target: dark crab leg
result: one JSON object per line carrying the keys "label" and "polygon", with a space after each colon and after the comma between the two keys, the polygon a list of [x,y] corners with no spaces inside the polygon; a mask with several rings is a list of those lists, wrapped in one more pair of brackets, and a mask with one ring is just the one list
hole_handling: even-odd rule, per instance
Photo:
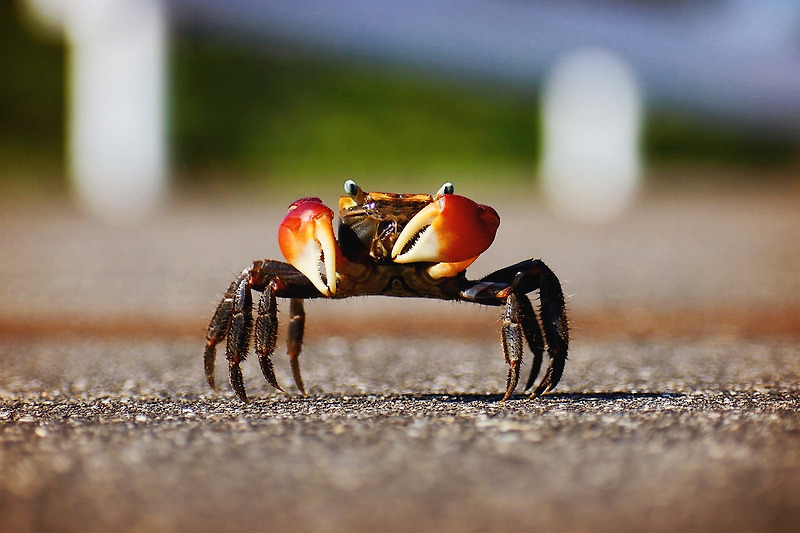
{"label": "dark crab leg", "polygon": [[543,358],[544,344],[541,329],[529,299],[525,294],[512,293],[508,296],[504,309],[502,330],[502,342],[504,355],[509,367],[505,395],[501,401],[508,399],[516,388],[523,359],[523,334],[534,356],[531,371],[525,387],[526,391],[530,389],[540,370]]}
{"label": "dark crab leg", "polygon": [[[505,328],[506,317],[511,324],[519,323],[534,357],[532,375],[528,381],[530,385],[538,373],[541,362],[541,357],[542,331],[550,362],[542,380],[530,396],[534,398],[552,390],[560,380],[566,361],[569,341],[567,320],[563,293],[557,277],[541,260],[530,259],[499,270],[479,280],[467,282],[460,292],[460,297],[465,300],[488,305],[505,305],[503,342],[506,359],[512,365],[521,340],[516,327]],[[537,335],[538,325],[532,305],[519,297],[539,289],[541,328]],[[510,395],[509,388],[513,380],[510,367],[505,399]]]}
{"label": "dark crab leg", "polygon": [[[240,365],[247,355],[251,336],[255,335],[255,351],[258,356],[261,369],[268,382],[277,389],[283,391],[276,379],[271,359],[276,345],[278,326],[276,297],[291,298],[291,317],[289,327],[289,351],[293,375],[300,391],[305,394],[298,363],[303,334],[304,316],[302,299],[320,297],[320,293],[312,282],[291,265],[279,261],[258,260],[234,279],[217,308],[207,330],[204,357],[204,367],[206,378],[212,389],[216,390],[215,371],[216,347],[223,339],[227,339],[226,350],[231,384],[238,397],[243,401],[248,402]],[[252,313],[252,290],[262,291],[255,322]]]}
{"label": "dark crab leg", "polygon": [[291,265],[277,261],[266,260],[255,262],[251,268],[251,276],[256,290],[264,285],[264,295],[261,299],[256,327],[256,349],[264,376],[271,385],[282,391],[276,380],[271,359],[275,349],[278,328],[276,296],[290,297],[290,316],[287,341],[288,352],[294,381],[301,393],[306,394],[300,372],[299,359],[303,338],[305,318],[302,299],[321,297],[321,295],[315,285],[304,275]]}
{"label": "dark crab leg", "polygon": [[530,349],[533,354],[530,373],[524,389],[526,392],[532,387],[534,382],[540,371],[543,360],[543,354],[545,349],[543,335],[540,324],[527,295],[519,294],[515,296],[517,297],[519,309],[519,319],[523,329],[524,335]]}
{"label": "dark crab leg", "polygon": [[516,388],[523,359],[523,336],[524,336],[533,354],[532,368],[525,388],[526,392],[531,388],[540,370],[543,359],[544,345],[541,329],[529,299],[525,294],[517,294],[512,292],[507,298],[503,314],[502,337],[502,343],[504,355],[509,367],[505,395],[501,401],[508,399]]}
{"label": "dark crab leg", "polygon": [[299,360],[303,340],[305,320],[305,313],[302,299],[296,298],[290,299],[290,319],[288,328],[287,345],[288,352],[292,374],[296,385],[299,391],[305,396],[307,395],[302,378],[300,369]]}
{"label": "dark crab leg", "polygon": [[237,395],[243,402],[248,402],[244,386],[240,363],[247,357],[253,324],[252,309],[252,296],[249,276],[240,281],[235,293],[233,307],[233,313],[227,337],[226,354],[229,365],[229,375],[231,384]]}
{"label": "dark crab leg", "polygon": [[277,307],[274,282],[270,281],[264,288],[259,304],[255,327],[255,351],[258,357],[260,367],[265,378],[276,389],[283,391],[277,381],[271,357],[276,346],[278,330]]}
{"label": "dark crab leg", "polygon": [[569,341],[569,329],[563,293],[559,281],[553,272],[539,260],[542,271],[542,281],[540,291],[540,313],[548,354],[551,360],[544,377],[530,397],[534,398],[551,391],[558,383],[562,376],[567,357]]}
{"label": "dark crab leg", "polygon": [[516,388],[519,377],[520,367],[522,363],[523,345],[523,329],[519,319],[519,308],[518,297],[513,293],[508,296],[504,309],[501,333],[503,350],[506,362],[509,366],[506,385],[506,391],[501,401],[507,400]]}
{"label": "dark crab leg", "polygon": [[216,391],[215,374],[216,345],[227,337],[233,312],[235,294],[240,283],[246,275],[246,271],[233,280],[216,310],[209,325],[206,336],[206,344],[204,354],[204,368],[207,381],[212,389]]}

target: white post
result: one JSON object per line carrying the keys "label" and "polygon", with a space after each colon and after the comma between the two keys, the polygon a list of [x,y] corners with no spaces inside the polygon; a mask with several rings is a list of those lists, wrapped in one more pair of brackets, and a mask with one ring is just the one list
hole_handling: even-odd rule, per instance
{"label": "white post", "polygon": [[630,202],[637,192],[641,167],[640,154],[641,100],[636,80],[627,65],[611,53],[600,50],[582,50],[568,56],[558,63],[546,84],[543,97],[543,157],[540,172],[546,197],[562,214],[584,222],[603,222],[619,214]]}
{"label": "white post", "polygon": [[155,205],[166,189],[167,166],[165,93],[166,13],[158,0],[29,0],[30,4],[53,25],[59,22],[64,29],[69,47],[68,72],[69,109],[67,140],[68,165],[78,199],[91,211],[112,220],[131,220],[143,216]]}

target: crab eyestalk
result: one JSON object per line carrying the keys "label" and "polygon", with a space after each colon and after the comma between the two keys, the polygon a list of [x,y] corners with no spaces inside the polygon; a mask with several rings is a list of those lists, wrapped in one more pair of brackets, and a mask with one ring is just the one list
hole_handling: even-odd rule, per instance
{"label": "crab eyestalk", "polygon": [[453,194],[441,194],[431,203],[418,212],[407,224],[398,237],[392,251],[392,259],[398,263],[427,262],[468,265],[490,246],[494,239],[499,223],[499,216],[493,208],[479,204],[465,197]]}
{"label": "crab eyestalk", "polygon": [[329,296],[336,294],[336,270],[337,246],[333,231],[333,212],[318,198],[303,198],[292,203],[287,214],[279,226],[278,237],[280,248],[287,261],[307,277],[322,294]]}

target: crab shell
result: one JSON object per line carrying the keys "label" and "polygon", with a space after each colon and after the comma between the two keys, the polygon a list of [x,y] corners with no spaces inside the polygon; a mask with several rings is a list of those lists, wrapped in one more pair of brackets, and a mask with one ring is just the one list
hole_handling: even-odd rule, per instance
{"label": "crab shell", "polygon": [[334,237],[333,212],[318,198],[303,198],[292,203],[279,228],[278,237],[280,248],[287,261],[305,275],[323,295],[334,296],[337,289],[337,277],[354,270],[354,265],[367,263],[384,264],[388,263],[407,264],[431,263],[425,270],[432,279],[454,276],[468,267],[493,242],[500,220],[495,210],[463,196],[441,192],[434,196],[422,194],[365,193],[358,187],[354,194],[340,197],[339,243]]}

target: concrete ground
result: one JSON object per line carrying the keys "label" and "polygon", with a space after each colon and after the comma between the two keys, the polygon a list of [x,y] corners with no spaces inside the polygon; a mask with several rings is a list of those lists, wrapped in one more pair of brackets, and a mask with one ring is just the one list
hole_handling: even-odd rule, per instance
{"label": "concrete ground", "polygon": [[[490,198],[503,220],[496,244],[469,271],[477,276],[529,256],[542,257],[563,280],[572,317],[573,346],[563,380],[552,395],[532,401],[521,395],[498,404],[506,375],[499,344],[497,309],[448,303],[374,298],[310,303],[302,363],[309,398],[295,393],[282,348],[275,358],[278,377],[290,394],[271,391],[252,358],[243,365],[252,404],[240,404],[225,385],[217,395],[205,385],[201,359],[205,324],[228,281],[254,258],[279,257],[273,237],[289,195],[181,199],[144,224],[112,227],[84,217],[57,199],[2,198],[0,219],[0,531],[198,531],[252,529],[276,531],[502,531],[544,529],[569,531],[796,531],[800,526],[800,321],[800,189],[783,186],[780,191],[680,188],[648,194],[619,220],[599,226],[576,225],[553,214],[538,200]],[[334,204],[339,184],[328,193],[313,191]],[[220,355],[217,380],[224,385],[224,356]]]}

